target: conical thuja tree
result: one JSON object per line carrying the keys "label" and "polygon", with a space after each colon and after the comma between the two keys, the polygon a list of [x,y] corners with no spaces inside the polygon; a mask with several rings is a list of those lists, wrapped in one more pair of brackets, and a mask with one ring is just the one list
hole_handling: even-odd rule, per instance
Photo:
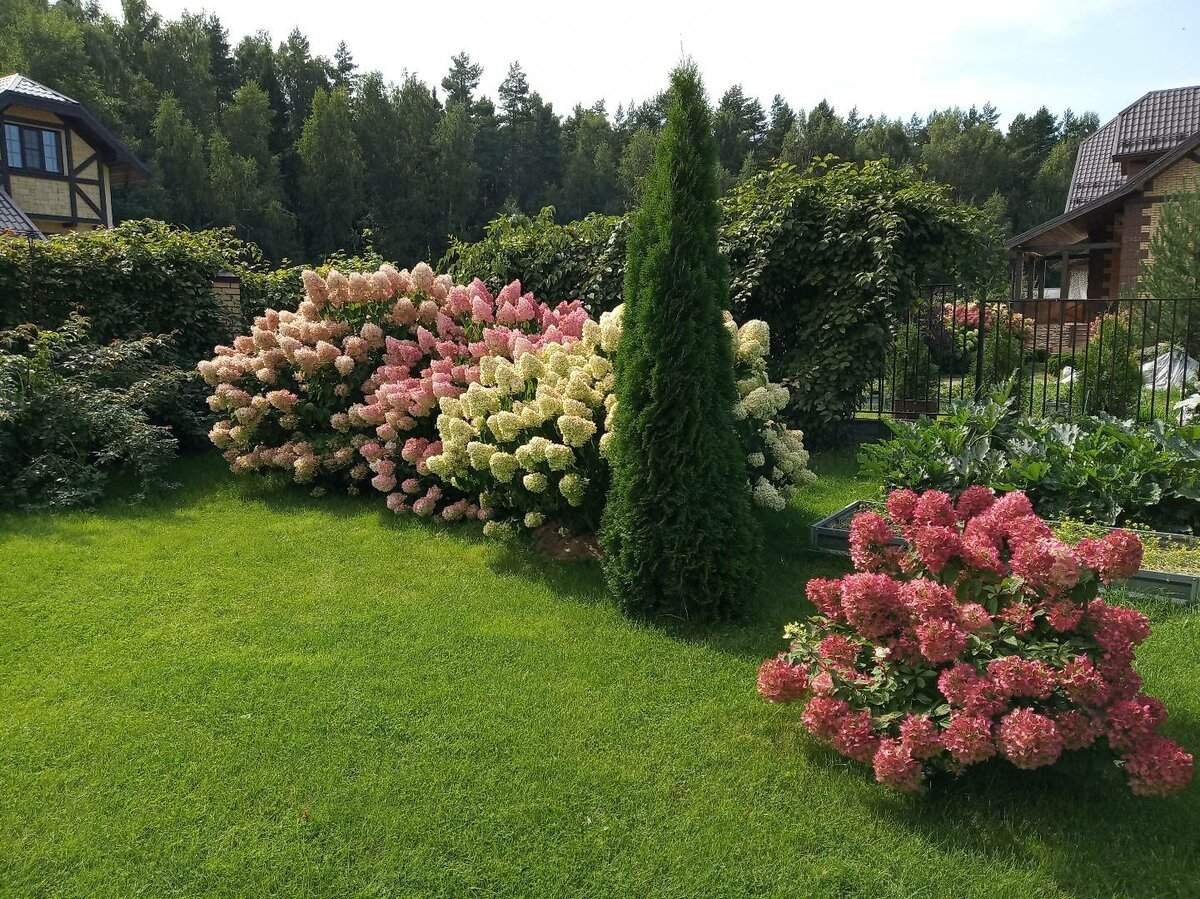
{"label": "conical thuja tree", "polygon": [[601,533],[606,579],[621,606],[633,615],[682,618],[719,617],[732,614],[753,589],[759,538],[746,486],[745,464],[731,412],[738,396],[733,376],[731,339],[722,321],[728,298],[727,269],[718,251],[717,152],[701,81],[695,68],[686,64],[672,74],[672,98],[667,121],[628,242],[623,331],[617,359],[617,404],[611,450],[612,482]]}

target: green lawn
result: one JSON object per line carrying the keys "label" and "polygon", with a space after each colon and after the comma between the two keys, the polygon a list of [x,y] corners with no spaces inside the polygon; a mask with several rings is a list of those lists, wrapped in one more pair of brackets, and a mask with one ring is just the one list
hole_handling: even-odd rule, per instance
{"label": "green lawn", "polygon": [[[483,540],[476,531],[390,517],[376,498],[322,498],[232,480],[214,457],[181,464],[181,490],[139,508],[113,503],[91,513],[0,518],[0,893],[13,896],[865,896],[874,897],[1197,896],[1200,892],[1200,786],[1170,800],[1135,800],[1108,766],[1081,760],[1066,769],[1020,774],[998,762],[922,798],[901,797],[875,786],[866,770],[812,745],[799,730],[796,709],[767,706],[753,692],[760,658],[778,649],[781,624],[802,614],[805,579],[839,572],[839,561],[804,552],[807,523],[865,491],[847,458],[816,460],[824,481],[791,510],[769,518],[764,585],[747,622],[698,633],[630,624],[605,602],[595,565],[551,562]],[[1171,736],[1200,751],[1200,628],[1197,615],[1159,606],[1140,664],[1150,690],[1168,702]]]}

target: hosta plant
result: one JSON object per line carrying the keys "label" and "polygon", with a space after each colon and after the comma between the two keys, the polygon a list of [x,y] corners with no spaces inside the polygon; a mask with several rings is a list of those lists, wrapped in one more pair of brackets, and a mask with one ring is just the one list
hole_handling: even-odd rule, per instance
{"label": "hosta plant", "polygon": [[569,342],[579,336],[587,316],[578,301],[550,309],[512,283],[494,297],[481,282],[457,286],[422,262],[410,272],[385,265],[371,273],[303,272],[305,296],[294,311],[266,310],[250,331],[197,366],[206,382],[214,387],[209,406],[223,416],[209,436],[224,452],[234,471],[283,471],[300,483],[312,483],[319,490],[329,483],[357,492],[364,484],[388,495],[388,508],[453,519],[478,514],[474,500],[431,477],[426,461],[442,450],[435,426],[439,398],[459,396],[479,375],[481,359],[493,356],[513,357],[549,342]]}
{"label": "hosta plant", "polygon": [[[442,398],[437,423],[442,453],[427,460],[429,469],[453,488],[479,499],[494,519],[485,528],[492,533],[507,533],[515,522],[536,528],[549,521],[577,532],[593,532],[599,522],[609,478],[607,457],[615,404],[613,363],[622,335],[623,306],[585,322],[580,340],[564,343],[551,342],[512,358],[498,355],[481,359],[479,380],[461,394]],[[725,325],[731,341],[739,399],[733,411],[747,463],[748,490],[759,507],[780,510],[798,487],[812,480],[801,432],[786,429],[774,419],[788,401],[788,390],[768,381],[766,371],[769,333],[764,322],[750,321],[739,328],[727,314]]]}
{"label": "hosta plant", "polygon": [[918,791],[932,771],[955,772],[997,756],[1024,770],[1055,764],[1064,753],[1096,747],[1113,754],[1136,795],[1166,795],[1185,788],[1193,773],[1193,756],[1157,731],[1166,716],[1162,703],[1144,694],[1133,664],[1135,647],[1149,636],[1149,621],[1137,611],[1109,604],[1098,596],[1101,587],[1131,576],[1139,567],[1143,546],[1130,532],[1116,531],[1071,547],[1056,539],[1020,491],[995,499],[987,488],[971,487],[955,503],[941,491],[895,490],[887,499],[887,516],[867,511],[853,519],[850,538],[854,572],[838,580],[810,579],[806,592],[817,611],[809,620],[787,627],[790,649],[760,667],[758,691],[769,701],[805,700],[802,722],[809,732],[847,757],[872,765],[878,781],[904,791]]}

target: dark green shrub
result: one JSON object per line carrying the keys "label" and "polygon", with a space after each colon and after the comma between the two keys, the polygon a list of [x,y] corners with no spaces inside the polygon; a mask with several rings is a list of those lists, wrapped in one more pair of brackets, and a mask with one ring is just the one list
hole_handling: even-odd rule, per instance
{"label": "dark green shrub", "polygon": [[440,266],[463,284],[478,276],[495,292],[513,280],[521,280],[524,289],[551,300],[581,299],[594,317],[613,308],[622,301],[628,218],[592,214],[579,221],[561,225],[554,221],[555,210],[547,206],[537,216],[507,215],[498,217],[487,226],[484,239],[475,243],[453,240]]}
{"label": "dark green shrub", "polygon": [[176,352],[168,339],[151,337],[99,346],[91,343],[86,321],[73,316],[57,331],[40,330],[30,325],[0,333],[0,504],[27,508],[87,505],[99,499],[114,474],[130,474],[139,486],[138,496],[164,484],[163,472],[175,456],[177,442],[168,423],[188,435],[204,428],[203,417],[189,413],[194,406],[180,395],[199,379],[167,362]]}
{"label": "dark green shrub", "polygon": [[915,324],[899,328],[893,338],[889,354],[885,362],[885,379],[897,400],[909,402],[921,402],[938,399],[938,367],[934,360],[929,344],[929,335]]}
{"label": "dark green shrub", "polygon": [[98,343],[176,332],[175,348],[184,366],[210,354],[214,345],[229,340],[238,324],[219,304],[212,290],[213,278],[222,270],[254,272],[267,271],[258,248],[237,239],[228,231],[216,230],[192,232],[149,220],[124,222],[115,229],[66,234],[35,242],[12,238],[0,239],[0,295],[11,299],[0,306],[0,329],[30,323],[47,328],[57,327],[74,311],[89,318],[91,338]]}
{"label": "dark green shrub", "polygon": [[731,411],[739,396],[732,375],[731,343],[721,317],[727,302],[727,271],[718,251],[716,147],[699,77],[693,67],[683,67],[673,72],[671,109],[629,238],[625,288],[624,331],[617,357],[616,424],[612,449],[612,484],[601,531],[606,579],[620,606],[632,615],[686,618],[727,616],[735,612],[754,587],[758,536],[745,486],[745,462]]}

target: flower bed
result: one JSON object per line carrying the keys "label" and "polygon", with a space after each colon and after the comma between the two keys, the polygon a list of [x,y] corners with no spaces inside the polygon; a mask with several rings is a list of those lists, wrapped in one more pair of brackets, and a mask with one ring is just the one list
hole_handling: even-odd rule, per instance
{"label": "flower bed", "polygon": [[871,510],[858,513],[850,526],[850,553],[856,572],[837,580],[811,579],[806,591],[818,614],[785,630],[790,649],[763,663],[757,686],[768,701],[808,700],[801,720],[810,732],[848,757],[873,765],[878,781],[902,790],[917,791],[932,772],[954,773],[998,755],[1025,770],[1054,764],[1064,753],[1103,744],[1118,758],[1136,795],[1165,795],[1182,789],[1192,778],[1193,756],[1156,731],[1167,715],[1161,703],[1141,693],[1141,679],[1133,668],[1134,650],[1150,633],[1145,616],[1097,598],[1100,587],[1134,575],[1142,560],[1142,543],[1125,530],[1070,546],[1057,539],[1020,491],[996,500],[989,489],[973,486],[954,503],[944,492],[897,490],[888,497],[887,517]]}
{"label": "flower bed", "polygon": [[[446,519],[488,519],[488,533],[508,533],[516,521],[533,530],[552,522],[572,533],[594,531],[606,493],[608,464],[604,454],[613,403],[613,359],[621,333],[621,308],[595,322],[577,300],[546,306],[513,282],[493,296],[478,279],[465,287],[421,263],[410,272],[385,265],[369,273],[303,272],[305,296],[294,311],[265,310],[250,331],[197,367],[213,391],[208,405],[223,416],[209,434],[236,472],[282,472],[319,493],[331,487],[354,493],[369,486],[386,495],[389,510]],[[740,398],[735,411],[747,460],[748,488],[758,506],[779,510],[798,487],[812,480],[801,435],[773,421],[788,401],[788,390],[766,378],[769,333],[764,322],[750,321],[740,327],[727,316]]]}

